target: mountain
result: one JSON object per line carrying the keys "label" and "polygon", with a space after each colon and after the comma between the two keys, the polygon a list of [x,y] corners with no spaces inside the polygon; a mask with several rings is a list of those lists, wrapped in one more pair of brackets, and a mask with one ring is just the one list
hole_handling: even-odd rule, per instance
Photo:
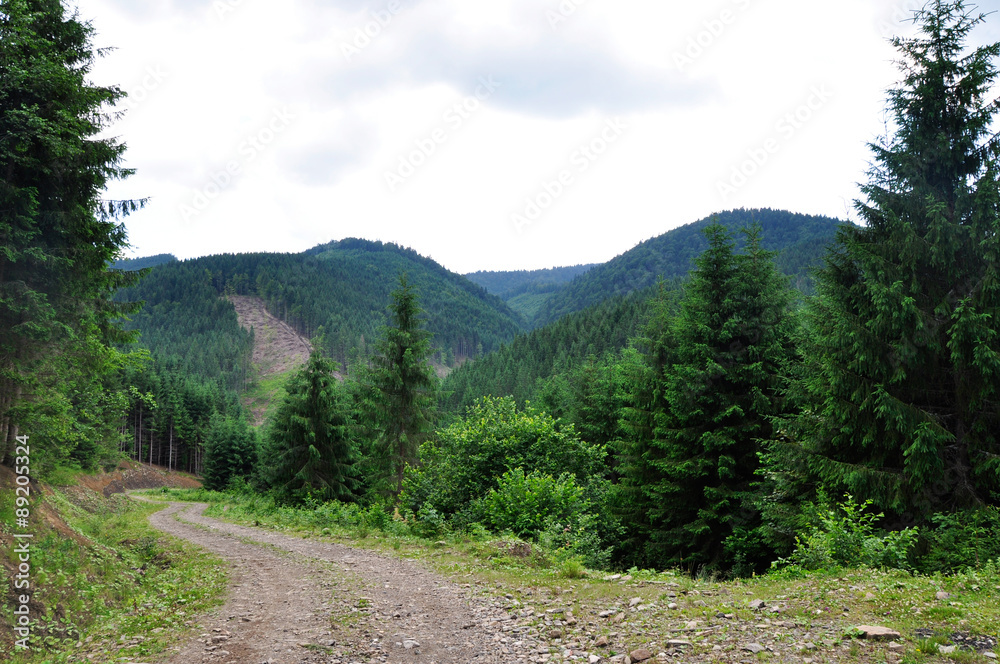
{"label": "mountain", "polygon": [[489,292],[501,298],[527,321],[534,320],[539,310],[552,296],[563,288],[574,278],[584,273],[597,264],[588,264],[527,271],[481,271],[464,275],[467,279],[481,286]]}
{"label": "mountain", "polygon": [[[519,336],[509,343],[480,359],[466,364],[449,374],[444,383],[442,411],[458,415],[483,395],[513,396],[521,403],[534,398],[539,380],[570,371],[590,357],[618,351],[639,334],[651,311],[651,301],[657,290],[655,286],[644,290],[611,297],[582,311],[572,313],[551,324]],[[677,280],[664,288],[668,292],[677,291],[678,284]]]}
{"label": "mountain", "polygon": [[175,262],[178,260],[173,254],[159,254],[153,256],[130,259],[121,259],[114,262],[111,266],[115,269],[127,271],[137,271],[142,269],[155,267],[166,263]]}
{"label": "mountain", "polygon": [[[135,287],[119,292],[120,300],[143,300],[147,304],[132,320],[131,325],[142,332],[143,342],[157,356],[167,355],[210,378],[244,375],[234,363],[238,354],[246,352],[248,340],[235,332],[236,313],[225,295],[253,296],[262,299],[268,311],[303,335],[320,343],[339,363],[347,365],[357,353],[364,355],[370,342],[379,334],[390,293],[397,286],[397,275],[405,272],[418,292],[439,361],[447,365],[491,351],[524,329],[523,321],[500,298],[412,250],[394,244],[348,239],[323,245],[298,254],[251,253],[218,255],[158,265]],[[234,386],[240,381],[226,378],[227,383]],[[221,324],[213,331],[213,320]]]}
{"label": "mountain", "polygon": [[[734,231],[758,222],[763,229],[763,247],[778,252],[775,262],[783,272],[792,276],[794,286],[805,292],[810,292],[812,287],[809,271],[820,264],[827,246],[834,238],[837,228],[844,222],[828,217],[807,215],[771,209],[738,209],[719,213],[708,218],[672,230],[642,243],[606,263],[597,266],[578,276],[544,303],[535,316],[526,322],[533,327],[549,324],[570,313],[583,310],[613,295],[619,295],[650,287],[661,277],[668,279],[685,276],[693,266],[693,260],[708,246],[701,231],[715,220]],[[742,238],[737,235],[738,244],[742,244]]]}

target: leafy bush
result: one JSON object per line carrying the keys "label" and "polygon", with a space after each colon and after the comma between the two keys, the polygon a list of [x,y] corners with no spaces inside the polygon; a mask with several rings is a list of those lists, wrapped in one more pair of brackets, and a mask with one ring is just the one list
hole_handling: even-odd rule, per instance
{"label": "leafy bush", "polygon": [[535,471],[527,475],[520,467],[503,474],[496,489],[492,489],[480,500],[483,522],[499,532],[509,531],[518,536],[535,540],[550,522],[576,523],[590,505],[582,498],[583,490],[572,475],[562,474],[558,478]]}
{"label": "leafy bush", "polygon": [[919,532],[917,528],[909,528],[879,535],[875,530],[875,523],[883,517],[883,513],[874,514],[866,511],[872,504],[871,499],[859,505],[848,493],[843,503],[838,504],[837,509],[820,510],[819,521],[806,536],[796,536],[796,550],[787,558],[776,561],[773,566],[789,565],[806,570],[814,570],[841,567],[853,568],[860,567],[904,569],[910,569],[909,556],[916,543]]}
{"label": "leafy bush", "polygon": [[[543,475],[557,476],[565,472],[580,479],[603,475],[604,448],[581,440],[572,426],[564,426],[548,415],[529,406],[519,412],[513,399],[486,397],[470,408],[466,416],[440,432],[437,440],[425,443],[420,450],[421,466],[408,468],[403,499],[406,507],[415,512],[428,502],[440,513],[451,516],[462,512],[476,499],[485,497],[490,490],[497,488],[499,478],[514,468],[530,468]],[[465,525],[473,519],[465,518],[460,525]]]}
{"label": "leafy bush", "polygon": [[923,573],[948,572],[981,567],[992,561],[1000,561],[1000,509],[992,506],[978,510],[947,514],[939,514],[931,517],[935,527],[923,531],[916,566]]}

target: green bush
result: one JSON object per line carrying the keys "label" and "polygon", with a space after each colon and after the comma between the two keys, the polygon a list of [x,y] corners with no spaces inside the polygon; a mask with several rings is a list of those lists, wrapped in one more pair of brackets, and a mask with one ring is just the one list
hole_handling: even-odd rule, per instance
{"label": "green bush", "polygon": [[946,572],[980,568],[990,561],[1000,561],[1000,509],[992,506],[981,509],[948,514],[939,514],[932,517],[933,528],[924,530],[920,542],[916,565],[918,570],[925,573]]}
{"label": "green bush", "polygon": [[492,489],[479,501],[483,522],[498,532],[511,532],[517,536],[536,540],[550,522],[559,522],[570,524],[577,522],[590,505],[582,498],[583,490],[572,475],[562,474],[558,478],[535,471],[527,475],[520,467],[503,474],[496,489]]}
{"label": "green bush", "polygon": [[866,512],[872,503],[871,499],[858,505],[849,493],[836,509],[820,510],[819,521],[807,534],[796,537],[796,549],[788,558],[780,559],[774,563],[773,567],[788,565],[806,570],[815,570],[842,567],[848,568],[869,567],[874,568],[911,569],[909,558],[918,538],[919,529],[912,528],[880,534],[876,533],[875,523],[885,515]]}
{"label": "green bush", "polygon": [[[498,478],[514,468],[531,468],[539,473],[554,476],[565,473],[581,478],[600,477],[604,471],[605,448],[581,440],[572,426],[564,426],[547,414],[529,406],[519,411],[513,399],[486,397],[469,409],[466,416],[438,433],[437,438],[422,445],[420,451],[421,466],[408,468],[402,500],[408,509],[417,512],[427,501],[439,512],[450,517],[467,510],[470,504],[498,487]],[[463,527],[474,520],[465,515],[456,525]]]}

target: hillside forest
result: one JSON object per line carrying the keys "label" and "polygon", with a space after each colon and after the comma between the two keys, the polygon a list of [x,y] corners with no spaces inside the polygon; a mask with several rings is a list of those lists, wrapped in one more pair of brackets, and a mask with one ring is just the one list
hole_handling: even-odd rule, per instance
{"label": "hillside forest", "polygon": [[[864,566],[931,574],[981,566],[1000,557],[1000,146],[995,135],[998,44],[968,50],[968,37],[985,19],[959,1],[931,3],[918,13],[919,35],[893,39],[902,75],[888,93],[886,135],[871,144],[871,167],[854,208],[859,224],[772,209],[726,210],[658,236],[603,264],[529,272],[457,274],[398,244],[349,238],[294,254],[229,254],[180,261],[167,254],[129,262],[124,218],[146,202],[103,200],[107,185],[132,173],[122,165],[125,145],[105,132],[122,91],[89,83],[92,29],[52,2],[41,12],[12,0],[0,2],[0,161],[0,285],[0,464],[14,466],[18,437],[31,436],[33,473],[43,478],[66,469],[110,468],[126,457],[200,475],[208,489],[254,495],[274,505],[319,510],[348,505],[377,528],[397,528],[434,539],[449,533],[520,539],[593,570],[678,569],[692,575],[720,577]],[[264,331],[241,327],[231,296],[253,297],[312,344],[309,361],[274,380],[262,381],[251,355]],[[249,393],[265,393],[271,402],[263,426],[251,425]]]}

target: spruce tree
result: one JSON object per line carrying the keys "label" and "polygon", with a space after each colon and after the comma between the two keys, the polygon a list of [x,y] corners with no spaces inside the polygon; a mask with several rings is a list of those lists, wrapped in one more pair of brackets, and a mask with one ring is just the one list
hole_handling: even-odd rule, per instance
{"label": "spruce tree", "polygon": [[[8,457],[21,425],[31,421],[34,436],[60,442],[59,447],[40,447],[33,464],[73,453],[74,442],[117,447],[117,440],[105,440],[109,419],[121,415],[114,398],[102,398],[102,392],[115,388],[101,379],[117,372],[125,361],[114,345],[127,340],[115,320],[135,307],[109,301],[114,291],[138,277],[107,269],[126,246],[126,231],[118,219],[141,205],[141,201],[105,201],[100,196],[109,182],[132,174],[121,165],[125,147],[114,138],[98,137],[110,124],[112,106],[125,95],[119,88],[94,86],[87,80],[97,54],[91,45],[93,27],[70,14],[61,0],[0,0],[0,464]],[[89,452],[80,461],[93,460],[96,454]]]}
{"label": "spruce tree", "polygon": [[369,476],[365,478],[373,489],[390,492],[397,501],[402,488],[406,465],[416,463],[418,447],[427,437],[432,427],[436,403],[437,379],[428,361],[431,354],[430,334],[426,329],[416,292],[404,272],[399,278],[399,287],[391,293],[390,324],[384,327],[369,368],[361,372],[360,404],[369,443],[366,458]]}
{"label": "spruce tree", "polygon": [[323,500],[353,500],[357,484],[351,432],[353,427],[349,406],[342,389],[334,375],[337,365],[315,349],[305,366],[292,377],[286,387],[287,395],[280,405],[269,428],[259,461],[261,474],[267,483],[287,499],[299,501],[311,496]]}
{"label": "spruce tree", "polygon": [[259,452],[256,433],[242,417],[226,417],[217,414],[212,420],[206,439],[206,444],[203,475],[204,487],[211,490],[224,490],[232,479],[249,479],[256,463]]}
{"label": "spruce tree", "polygon": [[919,522],[938,512],[997,502],[1000,492],[1000,327],[1000,189],[997,138],[991,132],[997,105],[988,96],[997,74],[998,44],[966,50],[967,37],[986,17],[967,9],[964,2],[936,0],[916,13],[919,36],[891,40],[901,56],[902,82],[888,94],[891,134],[870,146],[875,157],[861,200],[854,205],[866,225],[843,228],[818,277],[818,297],[808,316],[816,342],[807,355],[811,360],[806,388],[811,404],[798,426],[799,456],[832,493],[848,491],[860,500],[873,499],[878,507]]}
{"label": "spruce tree", "polygon": [[638,525],[647,561],[659,566],[675,565],[691,570],[751,572],[767,559],[754,492],[761,440],[772,436],[771,418],[783,412],[793,325],[790,287],[774,266],[771,253],[760,248],[759,229],[749,229],[746,254],[736,255],[730,232],[716,223],[705,230],[710,246],[700,258],[681,303],[680,312],[652,348],[652,366],[657,368],[637,402],[645,405],[633,419],[633,432],[649,436],[625,446],[629,461],[620,469],[643,509]]}

